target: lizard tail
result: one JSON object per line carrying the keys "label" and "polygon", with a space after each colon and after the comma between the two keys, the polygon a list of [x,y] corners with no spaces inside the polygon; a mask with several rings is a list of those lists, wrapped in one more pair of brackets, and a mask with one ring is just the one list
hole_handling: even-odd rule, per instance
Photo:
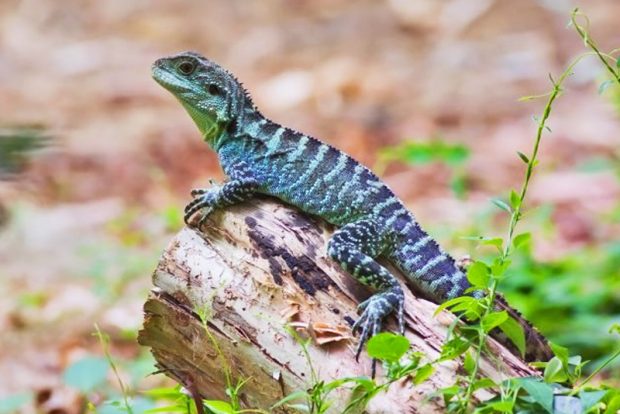
{"label": "lizard tail", "polygon": [[[466,270],[460,267],[451,256],[441,250],[438,244],[416,225],[403,235],[399,245],[394,250],[389,258],[405,274],[409,287],[415,292],[437,304],[459,296],[465,295],[470,286],[466,276]],[[525,360],[529,362],[537,360],[547,361],[553,357],[553,353],[547,339],[540,333],[516,310],[508,305],[504,298],[497,295],[495,301],[495,306],[499,311],[504,310],[522,327],[525,335]],[[520,352],[511,340],[499,329],[495,329],[490,332],[493,337],[515,355],[520,357]]]}
{"label": "lizard tail", "polygon": [[[525,336],[525,361],[529,362],[536,361],[549,361],[554,355],[548,340],[517,311],[509,305],[505,299],[501,295],[497,295],[495,299],[495,304],[498,310],[504,310],[523,328]],[[520,355],[519,351],[510,339],[498,329],[491,331],[491,336],[497,340],[515,355]]]}

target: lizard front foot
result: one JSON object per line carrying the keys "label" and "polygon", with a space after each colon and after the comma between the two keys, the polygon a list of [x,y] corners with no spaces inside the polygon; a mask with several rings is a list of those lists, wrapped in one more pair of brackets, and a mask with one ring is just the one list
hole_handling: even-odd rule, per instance
{"label": "lizard front foot", "polygon": [[193,198],[194,196],[194,200],[187,204],[184,210],[184,222],[189,225],[189,221],[194,214],[202,210],[202,215],[197,227],[200,228],[208,216],[213,210],[216,203],[219,190],[219,186],[207,189],[194,189],[190,192]]}
{"label": "lizard front foot", "polygon": [[[357,361],[365,343],[373,336],[377,334],[381,331],[383,319],[396,310],[400,335],[404,334],[404,294],[400,285],[383,292],[375,294],[358,306],[358,309],[363,311],[360,317],[355,323],[352,328],[352,332],[361,331],[359,342],[356,351],[355,357]],[[375,373],[376,360],[373,360],[372,369],[372,376],[374,379]]]}

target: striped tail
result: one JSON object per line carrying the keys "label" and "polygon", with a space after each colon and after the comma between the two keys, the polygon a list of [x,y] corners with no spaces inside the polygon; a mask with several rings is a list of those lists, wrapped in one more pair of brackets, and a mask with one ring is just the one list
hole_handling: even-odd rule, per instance
{"label": "striped tail", "polygon": [[[440,303],[465,294],[465,290],[471,286],[465,274],[457,265],[452,257],[443,251],[435,241],[417,225],[409,226],[407,233],[401,236],[400,244],[390,256],[390,260],[400,268],[407,277],[409,287],[415,292],[436,303]],[[495,305],[498,310],[505,310],[524,330],[526,343],[525,360],[529,362],[537,360],[546,361],[552,357],[553,353],[546,338],[541,334],[517,311],[509,306],[503,297],[497,295]],[[520,356],[519,350],[507,336],[499,329],[494,329],[490,335],[503,345],[515,355]]]}
{"label": "striped tail", "polygon": [[[513,319],[517,321],[524,331],[525,337],[525,354],[524,358],[526,362],[539,361],[549,361],[554,355],[548,340],[530,323],[518,311],[511,307],[501,295],[497,295],[495,299],[495,307],[499,310],[505,310]],[[510,339],[498,329],[491,331],[491,336],[503,345],[515,355],[520,356],[519,352],[517,348]]]}

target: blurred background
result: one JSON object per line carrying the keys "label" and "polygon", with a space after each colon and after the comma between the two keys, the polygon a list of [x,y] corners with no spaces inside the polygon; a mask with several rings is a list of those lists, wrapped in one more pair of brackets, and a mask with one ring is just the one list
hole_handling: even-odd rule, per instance
{"label": "blurred background", "polygon": [[[169,239],[183,226],[181,213],[192,187],[206,186],[208,178],[223,178],[219,166],[186,113],[172,96],[150,80],[150,65],[156,58],[188,49],[203,53],[232,71],[245,84],[264,114],[276,121],[325,140],[374,168],[412,209],[419,220],[455,256],[485,257],[494,253],[462,237],[475,235],[504,236],[508,216],[489,201],[519,186],[525,170],[515,151],[530,153],[544,99],[518,103],[520,97],[550,91],[548,73],[559,75],[571,60],[586,48],[568,22],[572,8],[579,5],[592,21],[591,34],[604,52],[620,47],[620,2],[613,0],[566,1],[562,0],[381,0],[274,0],[255,2],[239,0],[197,1],[175,0],[1,0],[0,5],[0,401],[0,412],[83,413],[88,399],[103,413],[122,412],[111,402],[120,395],[94,324],[110,336],[110,353],[130,391],[137,394],[136,413],[153,402],[139,391],[168,383],[162,375],[146,376],[154,370],[150,355],[135,342],[142,319],[142,305],[151,286],[150,275]],[[532,242],[516,252],[502,291],[550,339],[595,362],[619,344],[608,329],[620,320],[620,89],[597,90],[607,77],[598,60],[588,57],[578,65],[553,110],[549,124],[552,131],[545,133],[521,231],[532,231]],[[618,381],[620,366],[616,362],[600,377]]]}

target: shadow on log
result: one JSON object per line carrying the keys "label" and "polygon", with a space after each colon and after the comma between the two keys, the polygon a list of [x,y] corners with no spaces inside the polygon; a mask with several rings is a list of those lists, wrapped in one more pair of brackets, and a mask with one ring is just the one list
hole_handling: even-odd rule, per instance
{"label": "shadow on log", "polygon": [[[287,325],[312,338],[309,353],[320,380],[328,381],[342,377],[370,375],[371,360],[363,352],[358,364],[353,357],[357,338],[352,338],[350,327],[357,317],[356,305],[370,295],[369,291],[344,272],[326,256],[325,246],[333,231],[333,227],[270,199],[255,199],[252,204],[247,203],[214,213],[205,224],[202,233],[186,228],[180,231],[165,250],[153,275],[154,289],[144,306],[145,316],[144,326],[139,335],[139,343],[150,348],[161,370],[187,387],[192,386],[205,398],[226,400],[226,370],[230,371],[234,380],[249,379],[242,389],[241,402],[247,408],[267,408],[289,393],[310,388],[310,367],[301,347],[290,335]],[[444,411],[440,400],[424,401],[428,394],[442,387],[452,385],[457,372],[463,372],[459,362],[451,361],[440,365],[429,380],[415,387],[409,380],[393,384],[387,392],[377,395],[366,408],[367,413],[431,413]],[[406,288],[406,334],[415,350],[421,351],[430,360],[438,356],[449,325],[455,317],[445,311],[434,318],[435,304],[417,298]],[[498,381],[506,377],[537,375],[535,371],[491,339],[490,346],[493,356],[482,361],[481,373]],[[345,388],[330,393],[331,413],[341,413],[351,395]],[[395,331],[395,321],[390,317],[385,328]],[[281,407],[273,411],[281,413],[298,411]],[[489,394],[479,391],[477,398],[489,398]],[[403,281],[402,275],[391,269]],[[378,379],[383,375],[379,367]]]}

